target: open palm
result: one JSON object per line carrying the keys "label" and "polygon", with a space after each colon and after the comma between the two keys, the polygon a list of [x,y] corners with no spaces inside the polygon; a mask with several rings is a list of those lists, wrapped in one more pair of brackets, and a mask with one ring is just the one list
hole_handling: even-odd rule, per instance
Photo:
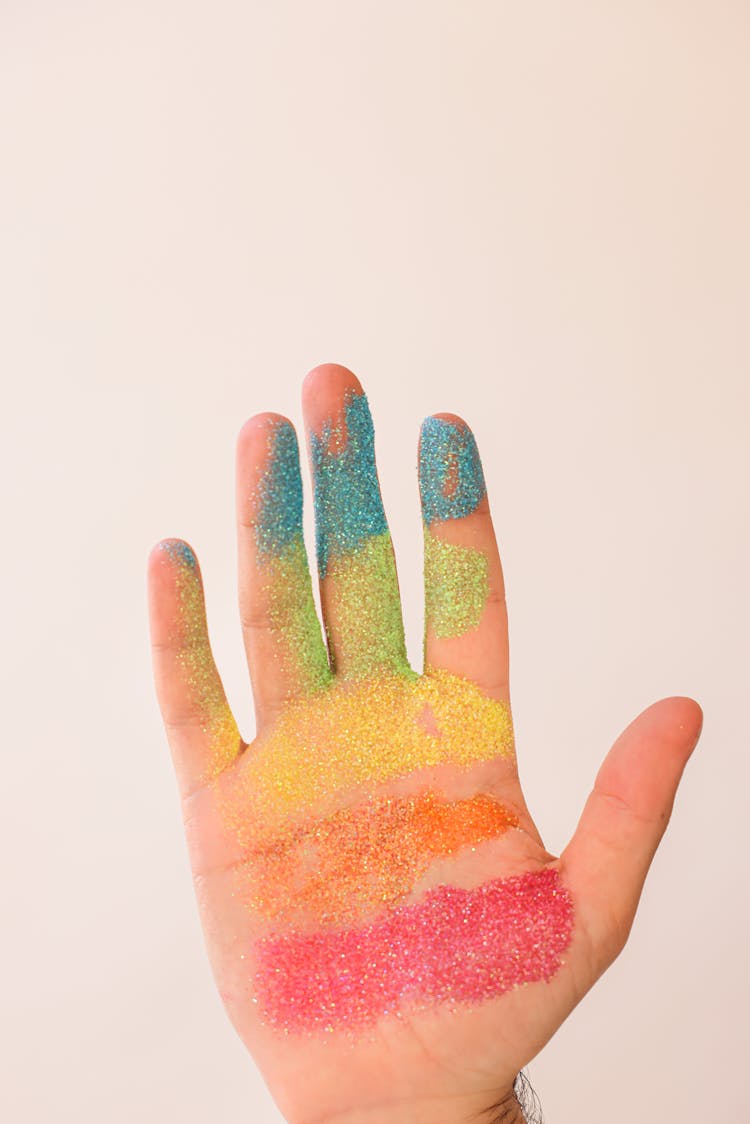
{"label": "open palm", "polygon": [[419,478],[425,538],[425,669],[418,675],[407,661],[393,550],[379,494],[369,409],[356,376],[329,363],[310,371],[302,393],[315,496],[317,556],[324,632],[316,612],[302,534],[302,492],[297,441],[291,422],[277,414],[256,415],[240,432],[237,462],[241,617],[256,709],[257,737],[245,744],[230,711],[208,644],[201,580],[194,553],[183,540],[165,540],[154,547],[148,569],[156,688],[177,771],[196,887],[213,970],[228,1012],[291,1123],[492,1120],[495,1105],[512,1102],[512,1081],[616,956],[627,939],[649,864],[667,823],[682,770],[699,736],[703,714],[694,699],[673,696],[649,707],[621,734],[601,767],[573,838],[559,858],[547,852],[525,804],[518,779],[509,694],[507,613],[502,572],[477,447],[465,422],[452,415],[435,415],[424,422],[419,447]]}

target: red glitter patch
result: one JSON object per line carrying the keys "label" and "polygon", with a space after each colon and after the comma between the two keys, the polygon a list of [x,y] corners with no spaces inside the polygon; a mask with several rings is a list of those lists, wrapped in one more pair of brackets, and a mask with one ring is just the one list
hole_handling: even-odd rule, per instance
{"label": "red glitter patch", "polygon": [[258,942],[257,996],[263,1013],[270,1024],[298,1032],[364,1025],[398,1009],[403,1001],[420,1008],[447,1001],[475,1003],[498,996],[523,983],[550,979],[561,966],[561,954],[570,942],[573,924],[572,898],[554,869],[491,881],[471,890],[450,886],[438,886],[416,904],[401,907],[391,915],[362,928],[267,937]]}

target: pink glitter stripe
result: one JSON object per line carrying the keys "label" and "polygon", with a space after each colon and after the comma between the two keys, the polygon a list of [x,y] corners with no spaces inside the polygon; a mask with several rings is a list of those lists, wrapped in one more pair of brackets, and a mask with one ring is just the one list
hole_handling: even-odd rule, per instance
{"label": "pink glitter stripe", "polygon": [[304,935],[269,936],[258,942],[257,996],[268,1023],[291,1030],[308,1031],[367,1024],[398,1008],[401,999],[420,1007],[445,1001],[476,1002],[495,997],[523,983],[550,979],[561,965],[560,955],[570,942],[573,923],[572,900],[555,870],[547,870],[491,881],[471,890],[439,885],[416,904],[402,907],[366,927]]}

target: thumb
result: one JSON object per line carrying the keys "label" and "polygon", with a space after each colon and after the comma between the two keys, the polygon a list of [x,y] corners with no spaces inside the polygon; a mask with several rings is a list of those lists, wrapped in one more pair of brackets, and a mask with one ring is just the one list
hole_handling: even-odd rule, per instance
{"label": "thumb", "polygon": [[629,934],[648,869],[668,823],[681,774],[701,734],[703,715],[700,705],[690,697],[676,696],[660,700],[643,711],[619,736],[601,766],[574,835],[560,857],[561,871],[577,902],[580,921],[591,942],[593,954],[603,957],[602,971],[619,954]]}

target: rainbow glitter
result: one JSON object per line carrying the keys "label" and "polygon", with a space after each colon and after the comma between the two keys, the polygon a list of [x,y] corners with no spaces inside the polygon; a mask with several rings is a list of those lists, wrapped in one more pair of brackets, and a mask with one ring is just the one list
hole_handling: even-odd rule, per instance
{"label": "rainbow glitter", "polygon": [[407,895],[435,858],[445,857],[500,835],[519,824],[518,817],[495,798],[482,794],[450,802],[430,790],[411,797],[372,797],[366,802],[285,834],[275,846],[254,859],[247,871],[246,904],[266,917],[297,929],[359,923],[368,916],[391,908]]}
{"label": "rainbow glitter", "polygon": [[382,1016],[412,1012],[442,1004],[476,1003],[497,997],[522,984],[550,980],[562,964],[561,956],[570,941],[573,921],[572,901],[556,870],[549,869],[487,882],[471,890],[442,885],[427,893],[417,904],[402,906],[392,914],[363,927],[311,934],[290,933],[262,938],[257,945],[256,994],[264,1021],[287,1031],[310,1032],[365,1027]]}
{"label": "rainbow glitter", "polygon": [[235,759],[244,742],[230,709],[216,671],[205,628],[205,617],[200,575],[194,553],[188,545],[180,540],[165,540],[159,545],[169,558],[178,564],[175,570],[175,588],[179,609],[173,640],[176,658],[196,712],[201,715],[200,728],[206,738],[208,747],[206,768],[200,778],[201,782],[210,781]]}
{"label": "rainbow glitter", "polygon": [[481,619],[489,592],[488,559],[482,551],[438,539],[424,523],[424,561],[425,623],[438,638],[456,637],[477,627]]}
{"label": "rainbow glitter", "polygon": [[487,493],[481,462],[473,434],[466,425],[459,426],[442,418],[431,416],[423,421],[419,452],[419,480],[423,518],[428,523],[463,517],[474,511]]}
{"label": "rainbow glitter", "polygon": [[252,751],[239,761],[231,788],[222,796],[224,821],[242,846],[263,846],[286,821],[302,812],[315,810],[320,801],[361,786],[407,776],[416,770],[446,764],[465,767],[494,759],[515,757],[511,713],[506,703],[487,697],[474,683],[436,668],[426,675],[412,678],[396,675],[346,682],[335,680],[329,688],[313,695],[288,700],[270,730],[255,741]]}
{"label": "rainbow glitter", "polygon": [[[259,589],[265,590],[269,630],[295,686],[270,722],[214,788],[215,806],[237,859],[232,863],[232,893],[252,911],[256,945],[246,958],[254,964],[253,991],[261,1019],[272,1027],[299,1034],[370,1027],[380,1018],[444,1005],[451,1009],[494,998],[525,983],[550,979],[559,968],[573,928],[572,901],[556,870],[545,868],[468,887],[443,883],[441,862],[464,882],[477,865],[453,860],[521,825],[517,815],[493,796],[475,792],[478,765],[516,758],[509,704],[486,696],[474,682],[433,666],[420,676],[408,666],[393,549],[377,484],[372,420],[365,395],[350,386],[337,413],[310,435],[316,522],[316,549],[330,662],[316,613],[302,530],[302,490],[296,434],[286,420],[270,425],[267,455],[254,499]],[[425,550],[426,627],[437,637],[459,637],[479,626],[489,594],[489,561],[482,551],[444,540],[433,525],[474,513],[487,493],[476,444],[468,427],[431,416],[422,426],[419,459]],[[205,697],[210,711],[215,678],[205,662]],[[198,613],[189,596],[201,596],[196,574],[193,593],[185,594],[186,616]],[[456,783],[452,800],[436,789]],[[200,659],[189,671],[198,686]],[[234,726],[232,758],[240,738]]]}

